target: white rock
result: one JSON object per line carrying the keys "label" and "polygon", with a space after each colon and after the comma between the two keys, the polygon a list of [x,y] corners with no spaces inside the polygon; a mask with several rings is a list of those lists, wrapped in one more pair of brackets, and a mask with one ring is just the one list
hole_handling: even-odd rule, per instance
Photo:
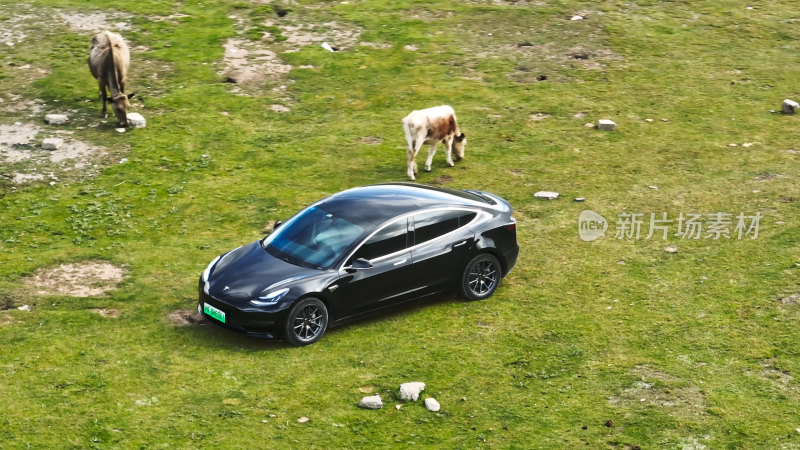
{"label": "white rock", "polygon": [[44,138],[42,145],[42,149],[47,150],[58,150],[64,143],[63,139],[57,138]]}
{"label": "white rock", "polygon": [[398,410],[401,410],[402,409],[402,405],[400,404],[398,404],[394,407]]}
{"label": "white rock", "polygon": [[399,395],[401,400],[410,401],[417,401],[419,397],[421,391],[425,389],[425,382],[408,382],[400,385],[399,390]]}
{"label": "white rock", "polygon": [[45,116],[45,120],[48,124],[53,125],[60,125],[65,123],[69,120],[68,119],[67,115],[63,114],[49,114]]}
{"label": "white rock", "polygon": [[323,42],[321,45],[322,48],[326,50],[331,52],[335,52],[335,51],[327,42]]}
{"label": "white rock", "polygon": [[146,125],[146,120],[141,114],[137,113],[128,113],[127,118],[128,124],[136,128],[144,128]]}
{"label": "white rock", "polygon": [[664,250],[669,253],[677,253],[678,251],[678,247],[674,245],[670,245],[666,247],[665,246]]}
{"label": "white rock", "polygon": [[610,120],[606,119],[600,119],[597,123],[597,128],[601,130],[604,130],[611,131],[615,130],[616,124],[616,123]]}
{"label": "white rock", "polygon": [[440,410],[440,404],[433,398],[429,398],[431,397],[425,399],[424,403],[426,407],[429,411],[436,412]]}
{"label": "white rock", "polygon": [[584,17],[576,14],[576,15],[571,16],[570,20],[573,21],[579,21],[584,20]]}
{"label": "white rock", "polygon": [[359,407],[365,409],[381,409],[383,405],[380,396],[381,395],[377,395],[371,396],[364,396],[359,404]]}
{"label": "white rock", "polygon": [[575,202],[583,202],[587,199],[583,197],[577,197],[572,200]]}
{"label": "white rock", "polygon": [[125,133],[126,131],[126,129],[124,128],[115,128],[116,131],[120,133]]}
{"label": "white rock", "polygon": [[539,191],[534,194],[534,198],[546,199],[550,200],[555,199],[559,196],[559,192],[545,191]]}
{"label": "white rock", "polygon": [[298,424],[299,423],[305,423],[309,421],[310,419],[307,417],[304,416],[297,419]]}
{"label": "white rock", "polygon": [[21,306],[17,308],[18,310],[23,311],[28,311],[30,310],[30,306],[26,304],[26,305]]}
{"label": "white rock", "polygon": [[800,105],[796,102],[792,100],[788,99],[783,100],[782,108],[782,112],[786,114],[794,114],[799,108],[800,110]]}

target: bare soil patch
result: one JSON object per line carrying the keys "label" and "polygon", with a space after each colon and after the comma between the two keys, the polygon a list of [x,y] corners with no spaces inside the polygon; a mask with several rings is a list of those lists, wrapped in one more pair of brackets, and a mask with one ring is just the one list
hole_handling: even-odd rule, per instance
{"label": "bare soil patch", "polygon": [[449,183],[453,181],[453,177],[449,175],[442,175],[438,177],[431,181],[431,184],[438,185],[443,185]]}
{"label": "bare soil patch", "polygon": [[608,398],[608,403],[613,406],[618,406],[627,409],[647,408],[653,406],[670,410],[672,414],[687,416],[694,416],[705,414],[707,407],[707,402],[704,395],[698,386],[671,375],[646,366],[638,366],[633,369],[633,373],[639,376],[640,380],[636,381],[629,387],[623,390],[619,394]]}
{"label": "bare soil patch", "polygon": [[124,269],[107,262],[93,261],[63,264],[54,268],[40,268],[26,283],[36,294],[45,295],[67,295],[75,297],[90,297],[103,295],[116,288],[123,278],[125,273]]}
{"label": "bare soil patch", "polygon": [[102,308],[104,309],[91,309],[90,311],[99,315],[103,317],[116,318],[120,317],[121,313],[119,310],[115,309],[108,309]]}
{"label": "bare soil patch", "polygon": [[360,139],[360,143],[370,145],[377,145],[381,144],[384,140],[383,138],[376,136],[366,136]]}
{"label": "bare soil patch", "polygon": [[183,309],[181,310],[177,310],[172,312],[167,315],[167,319],[173,324],[179,326],[188,326],[201,325],[205,322],[197,311],[192,309]]}
{"label": "bare soil patch", "polygon": [[[51,180],[55,182],[66,173],[80,170],[82,178],[90,174],[84,169],[95,165],[100,159],[108,154],[104,149],[98,148],[71,137],[73,131],[46,128],[30,123],[23,123],[17,122],[13,124],[0,124],[0,175],[11,180],[15,184],[22,184],[34,181]],[[45,150],[41,148],[41,140],[48,137],[58,137],[64,140],[63,144],[56,150]]]}

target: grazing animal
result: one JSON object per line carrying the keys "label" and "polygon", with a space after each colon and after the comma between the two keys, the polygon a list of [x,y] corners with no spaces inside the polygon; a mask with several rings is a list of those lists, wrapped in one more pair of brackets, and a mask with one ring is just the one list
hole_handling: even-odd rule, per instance
{"label": "grazing animal", "polygon": [[[127,126],[127,112],[130,107],[129,101],[135,94],[125,95],[125,88],[126,76],[130,60],[130,55],[128,47],[120,35],[109,31],[103,31],[93,38],[88,62],[91,73],[98,80],[99,92],[99,97],[102,103],[102,117],[107,119],[107,103],[112,103],[112,109],[120,125]],[[108,96],[105,89],[108,89]]]}
{"label": "grazing animal", "polygon": [[422,110],[414,110],[402,120],[408,145],[407,156],[407,175],[414,182],[417,171],[416,157],[423,144],[429,144],[428,156],[424,167],[427,172],[431,171],[432,160],[439,142],[445,142],[446,162],[450,167],[455,166],[451,155],[454,149],[456,160],[463,160],[466,141],[466,135],[460,131],[453,108],[447,105],[443,105]]}

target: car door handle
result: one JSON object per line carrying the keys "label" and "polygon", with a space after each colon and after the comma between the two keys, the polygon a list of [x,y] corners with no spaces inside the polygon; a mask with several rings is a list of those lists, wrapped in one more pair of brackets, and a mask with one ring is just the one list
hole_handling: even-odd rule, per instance
{"label": "car door handle", "polygon": [[407,262],[407,258],[405,258],[401,260],[396,262],[392,265],[397,266],[398,266],[403,264]]}
{"label": "car door handle", "polygon": [[452,248],[456,248],[461,247],[467,244],[469,242],[466,240],[463,241],[455,244],[453,244]]}

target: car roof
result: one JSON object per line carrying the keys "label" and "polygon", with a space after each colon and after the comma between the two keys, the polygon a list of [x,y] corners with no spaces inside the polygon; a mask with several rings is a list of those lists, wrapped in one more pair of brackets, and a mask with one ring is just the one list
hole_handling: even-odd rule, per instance
{"label": "car roof", "polygon": [[475,193],[460,190],[409,183],[386,183],[353,188],[333,195],[316,203],[317,206],[335,215],[354,223],[378,225],[394,217],[419,210],[441,207],[471,207],[486,208],[491,201]]}

